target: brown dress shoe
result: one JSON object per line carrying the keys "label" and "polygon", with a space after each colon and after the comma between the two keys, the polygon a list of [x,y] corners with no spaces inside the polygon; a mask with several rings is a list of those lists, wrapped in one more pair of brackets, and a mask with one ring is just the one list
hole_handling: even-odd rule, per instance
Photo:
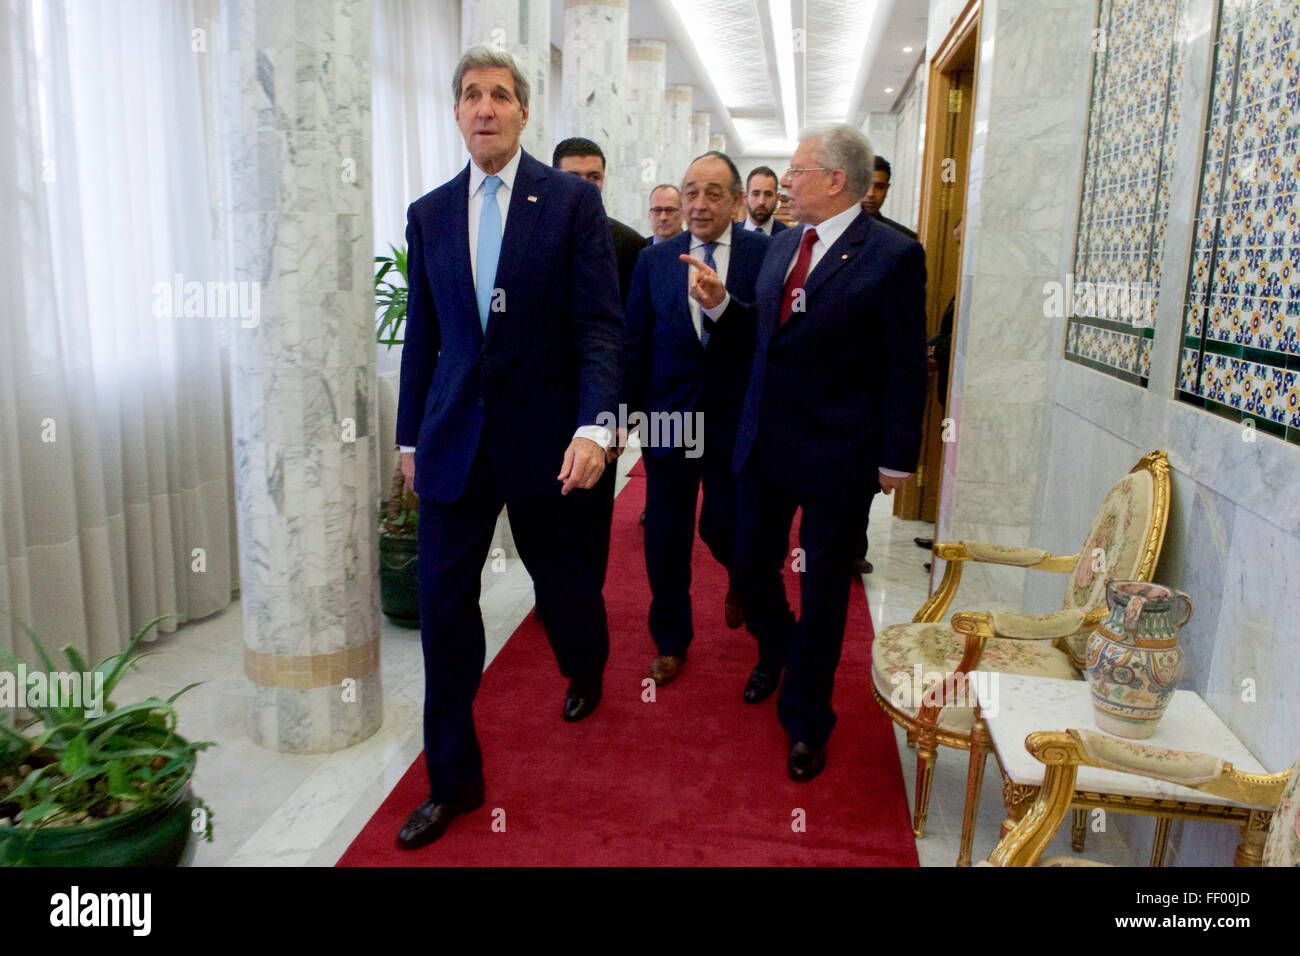
{"label": "brown dress shoe", "polygon": [[648,671],[648,676],[659,686],[666,685],[678,677],[684,665],[684,656],[660,655],[654,658]]}
{"label": "brown dress shoe", "polygon": [[737,629],[743,626],[745,621],[742,595],[740,591],[734,588],[729,588],[724,601],[724,616],[727,627],[731,629]]}

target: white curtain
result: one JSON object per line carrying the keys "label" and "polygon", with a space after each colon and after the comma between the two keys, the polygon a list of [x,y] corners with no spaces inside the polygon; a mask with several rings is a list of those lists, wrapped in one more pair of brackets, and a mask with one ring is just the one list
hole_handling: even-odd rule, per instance
{"label": "white curtain", "polygon": [[0,0],[0,189],[6,197],[0,238],[0,646],[16,646],[7,611],[11,609],[52,648],[72,644],[94,659],[119,651],[132,631],[157,615],[176,614],[163,630],[219,610],[230,602],[236,569],[230,447],[220,309],[205,295],[203,316],[171,315],[172,297],[158,291],[177,282],[215,286],[221,281],[218,219],[209,198],[203,75],[219,52],[202,15],[212,4],[185,0]]}
{"label": "white curtain", "polygon": [[399,247],[405,242],[406,210],[409,203],[456,175],[469,159],[454,119],[451,78],[460,54],[459,0],[376,0],[373,39],[372,107],[374,167],[374,237],[377,254],[387,254],[390,244]]}
{"label": "white curtain", "polygon": [[[411,202],[455,176],[469,159],[454,119],[451,77],[461,53],[460,0],[375,0],[371,89],[374,239],[376,255],[390,255],[390,245],[400,248],[405,244],[406,210]],[[376,427],[381,439],[377,444],[383,497],[388,497],[388,477],[395,471],[397,456],[394,436],[401,347],[379,347],[377,354]]]}

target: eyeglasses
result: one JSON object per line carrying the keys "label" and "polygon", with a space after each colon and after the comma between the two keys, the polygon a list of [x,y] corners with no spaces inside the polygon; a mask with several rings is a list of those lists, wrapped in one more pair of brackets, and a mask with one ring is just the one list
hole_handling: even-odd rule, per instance
{"label": "eyeglasses", "polygon": [[680,212],[680,207],[650,207],[649,213],[654,216],[671,214]]}
{"label": "eyeglasses", "polygon": [[799,168],[791,167],[786,170],[783,178],[789,177],[792,174],[800,174],[812,171],[827,171],[831,168],[825,167],[815,167]]}

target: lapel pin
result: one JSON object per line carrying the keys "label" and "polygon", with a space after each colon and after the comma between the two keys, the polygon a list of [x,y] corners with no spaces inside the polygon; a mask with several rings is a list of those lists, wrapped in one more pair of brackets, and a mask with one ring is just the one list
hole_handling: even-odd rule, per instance
{"label": "lapel pin", "polygon": [[527,196],[527,201],[536,203],[538,196],[534,195]]}

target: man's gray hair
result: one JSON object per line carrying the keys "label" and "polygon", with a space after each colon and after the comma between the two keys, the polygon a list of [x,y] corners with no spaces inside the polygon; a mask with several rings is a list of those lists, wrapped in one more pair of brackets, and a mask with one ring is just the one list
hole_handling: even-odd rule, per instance
{"label": "man's gray hair", "polygon": [[522,108],[528,108],[530,92],[529,82],[512,55],[503,50],[499,50],[487,45],[477,45],[465,50],[455,68],[452,85],[455,102],[459,102],[464,74],[469,70],[501,68],[506,69],[511,73],[517,98]]}
{"label": "man's gray hair", "polygon": [[800,139],[817,138],[818,142],[812,153],[817,164],[833,170],[843,170],[846,175],[845,192],[859,199],[866,194],[871,185],[874,168],[874,152],[868,139],[856,128],[841,123],[810,128],[800,133]]}

